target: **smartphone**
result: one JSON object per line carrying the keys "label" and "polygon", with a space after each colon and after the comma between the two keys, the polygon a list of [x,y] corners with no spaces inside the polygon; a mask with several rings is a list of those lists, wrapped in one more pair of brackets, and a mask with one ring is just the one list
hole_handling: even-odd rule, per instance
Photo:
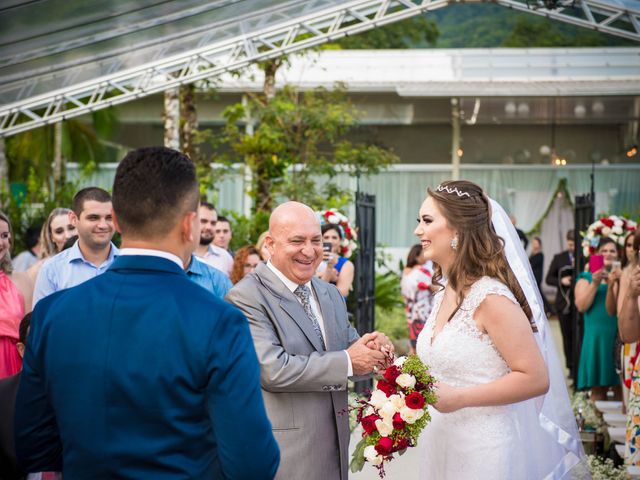
{"label": "smartphone", "polygon": [[604,267],[604,259],[603,255],[595,254],[594,254],[590,256],[589,261],[589,269],[591,273],[595,273],[596,272]]}
{"label": "smartphone", "polygon": [[323,242],[323,251],[329,253],[332,251],[332,243],[328,242]]}
{"label": "smartphone", "polygon": [[613,272],[617,270],[621,270],[621,262],[619,261],[612,261],[610,265],[607,269],[609,272]]}

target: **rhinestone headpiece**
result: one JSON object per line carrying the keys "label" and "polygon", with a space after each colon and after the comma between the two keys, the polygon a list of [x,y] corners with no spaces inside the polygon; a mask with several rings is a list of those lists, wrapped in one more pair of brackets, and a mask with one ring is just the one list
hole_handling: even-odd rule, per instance
{"label": "rhinestone headpiece", "polygon": [[436,189],[439,193],[444,191],[450,194],[455,194],[459,197],[463,197],[465,196],[470,198],[470,193],[466,192],[460,190],[456,187],[451,188],[448,186],[440,184],[436,188]]}

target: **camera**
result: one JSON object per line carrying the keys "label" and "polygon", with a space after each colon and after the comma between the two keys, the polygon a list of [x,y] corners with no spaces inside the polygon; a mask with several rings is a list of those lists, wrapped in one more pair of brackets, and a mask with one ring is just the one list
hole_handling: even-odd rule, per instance
{"label": "camera", "polygon": [[331,253],[332,249],[332,244],[329,242],[323,242],[323,252]]}

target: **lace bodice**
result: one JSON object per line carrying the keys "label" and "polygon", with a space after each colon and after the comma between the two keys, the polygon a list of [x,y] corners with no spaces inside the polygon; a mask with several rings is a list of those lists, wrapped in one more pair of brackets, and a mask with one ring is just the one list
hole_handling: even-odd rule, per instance
{"label": "lace bodice", "polygon": [[489,294],[502,295],[517,303],[515,297],[505,285],[495,279],[484,277],[472,285],[461,306],[454,316],[433,339],[433,335],[436,319],[443,299],[444,289],[436,294],[433,308],[425,326],[417,341],[417,352],[423,362],[429,366],[431,373],[439,380],[457,387],[488,383],[508,373],[509,368],[488,335],[479,330],[474,319],[475,310]]}

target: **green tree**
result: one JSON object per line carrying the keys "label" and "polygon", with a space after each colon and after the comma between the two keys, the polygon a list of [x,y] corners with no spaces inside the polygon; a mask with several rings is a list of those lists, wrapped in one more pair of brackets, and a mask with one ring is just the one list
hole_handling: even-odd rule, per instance
{"label": "green tree", "polygon": [[[351,197],[347,190],[339,188],[333,180],[342,169],[353,175],[367,175],[376,173],[386,166],[397,161],[397,155],[376,145],[353,144],[344,137],[357,123],[356,111],[346,97],[346,87],[340,84],[331,90],[321,88],[301,93],[288,85],[269,99],[265,94],[247,94],[248,101],[230,106],[223,112],[226,122],[220,134],[214,135],[208,132],[216,150],[215,161],[228,165],[235,163],[245,163],[251,170],[253,183],[249,192],[255,200],[254,212],[269,212],[278,200],[285,198],[301,201],[315,208],[344,205]],[[243,123],[249,118],[254,123],[253,133],[245,131]],[[319,183],[318,178],[327,179]]]}

